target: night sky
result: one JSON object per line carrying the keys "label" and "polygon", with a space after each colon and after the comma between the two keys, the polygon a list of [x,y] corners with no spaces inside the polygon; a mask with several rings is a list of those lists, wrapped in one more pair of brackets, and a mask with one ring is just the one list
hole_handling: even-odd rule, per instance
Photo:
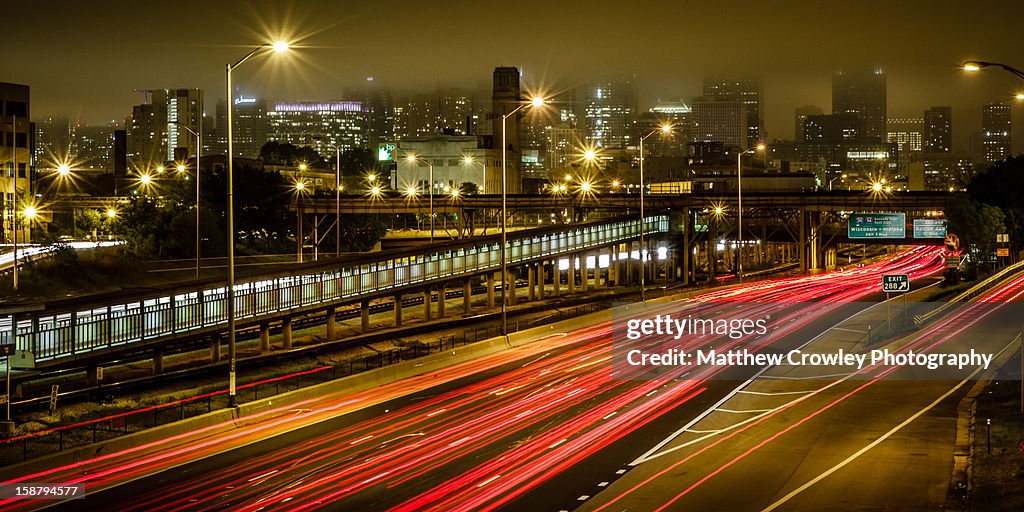
{"label": "night sky", "polygon": [[[687,99],[700,94],[702,77],[716,74],[758,77],[763,83],[768,140],[793,137],[793,108],[810,103],[830,112],[832,72],[881,67],[888,73],[889,117],[918,117],[931,105],[953,105],[956,150],[966,150],[969,134],[980,129],[980,105],[997,100],[1013,102],[1012,93],[1024,90],[1024,82],[996,69],[967,76],[957,66],[966,59],[984,59],[1024,69],[1024,1],[986,1],[730,2],[645,1],[535,2],[297,1],[293,2],[35,0],[7,2],[0,37],[0,80],[31,85],[33,118],[61,112],[86,125],[122,120],[143,97],[134,89],[196,87],[205,89],[208,116],[224,93],[224,66],[262,42],[284,37],[300,47],[288,56],[260,56],[239,69],[233,77],[244,93],[276,99],[337,99],[343,87],[361,84],[369,75],[396,95],[450,86],[488,91],[492,69],[505,64],[522,67],[526,85],[558,90],[579,84],[610,71],[636,73],[644,111],[658,99]],[[1024,104],[1016,103],[1014,151],[1024,151]]]}

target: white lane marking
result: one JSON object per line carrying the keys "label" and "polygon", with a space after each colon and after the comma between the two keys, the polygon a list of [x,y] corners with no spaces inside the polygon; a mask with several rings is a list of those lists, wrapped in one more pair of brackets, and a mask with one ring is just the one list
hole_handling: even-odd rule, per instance
{"label": "white lane marking", "polygon": [[[837,471],[887,439],[926,413],[954,393],[983,370],[983,367],[979,366],[972,373],[931,403],[878,438],[833,467],[797,488],[764,509],[761,512],[769,512],[777,508],[804,491]],[[998,357],[1011,346],[1015,345],[1020,334],[996,354],[994,358]]]}
{"label": "white lane marking", "polygon": [[761,392],[745,390],[742,390],[737,393],[742,394],[746,394],[764,396],[792,395],[799,394],[808,394],[814,392],[815,390],[798,391],[780,392]]}

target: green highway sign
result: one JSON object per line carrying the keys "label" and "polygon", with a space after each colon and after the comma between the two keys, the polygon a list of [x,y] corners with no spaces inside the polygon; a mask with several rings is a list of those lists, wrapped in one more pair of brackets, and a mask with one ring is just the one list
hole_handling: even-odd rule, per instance
{"label": "green highway sign", "polygon": [[947,232],[945,219],[913,219],[913,237],[920,239],[945,238]]}
{"label": "green highway sign", "polygon": [[852,213],[848,221],[848,238],[853,239],[879,239],[906,238],[906,213]]}
{"label": "green highway sign", "polygon": [[889,293],[910,292],[910,284],[909,275],[905,274],[896,274],[892,275],[883,275],[882,280],[883,292]]}

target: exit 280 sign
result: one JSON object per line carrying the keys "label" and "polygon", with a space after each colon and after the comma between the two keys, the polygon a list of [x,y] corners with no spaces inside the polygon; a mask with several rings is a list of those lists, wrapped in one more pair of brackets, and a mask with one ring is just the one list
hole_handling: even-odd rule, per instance
{"label": "exit 280 sign", "polygon": [[892,275],[883,275],[882,278],[883,292],[889,293],[910,292],[910,284],[909,275],[905,274],[896,274]]}

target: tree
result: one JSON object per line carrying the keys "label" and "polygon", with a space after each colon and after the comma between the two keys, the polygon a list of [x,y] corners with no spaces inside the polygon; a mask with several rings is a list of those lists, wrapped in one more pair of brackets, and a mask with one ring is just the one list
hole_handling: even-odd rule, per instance
{"label": "tree", "polygon": [[969,197],[960,195],[952,197],[947,205],[946,212],[950,232],[958,234],[963,246],[969,251],[973,265],[986,264],[995,250],[996,245],[995,241],[997,233],[1005,232],[1003,211],[999,208],[975,201]]}
{"label": "tree", "polygon": [[260,157],[264,163],[275,165],[296,166],[300,164],[305,164],[311,167],[326,168],[330,167],[319,153],[311,147],[306,146],[298,147],[289,143],[282,143],[275,141],[270,141],[261,146]]}

